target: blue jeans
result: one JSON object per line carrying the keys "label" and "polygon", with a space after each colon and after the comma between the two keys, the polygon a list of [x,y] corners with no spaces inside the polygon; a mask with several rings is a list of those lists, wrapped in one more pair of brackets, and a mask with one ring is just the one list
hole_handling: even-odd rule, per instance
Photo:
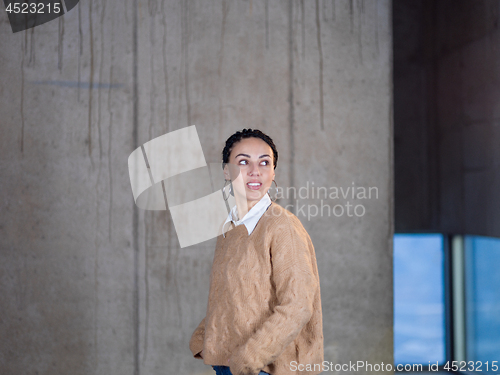
{"label": "blue jeans", "polygon": [[[216,371],[216,375],[232,375],[232,374],[229,367],[227,366],[212,366],[215,371]],[[271,375],[266,372],[261,371],[259,374],[260,375]]]}

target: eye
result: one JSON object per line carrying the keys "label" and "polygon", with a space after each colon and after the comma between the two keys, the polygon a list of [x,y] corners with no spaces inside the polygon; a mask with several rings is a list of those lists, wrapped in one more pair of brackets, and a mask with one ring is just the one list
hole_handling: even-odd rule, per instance
{"label": "eye", "polygon": [[248,163],[248,161],[244,159],[242,159],[237,163],[243,165],[247,165]]}
{"label": "eye", "polygon": [[268,165],[271,163],[267,160],[265,160],[261,162],[261,165]]}

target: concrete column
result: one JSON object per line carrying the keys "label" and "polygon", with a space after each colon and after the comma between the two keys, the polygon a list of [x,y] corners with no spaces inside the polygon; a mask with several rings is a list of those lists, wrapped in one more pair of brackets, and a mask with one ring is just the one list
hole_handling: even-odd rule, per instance
{"label": "concrete column", "polygon": [[395,58],[395,99],[396,231],[401,232],[420,231],[478,235],[500,237],[500,156],[499,149],[500,133],[498,120],[499,108],[498,104],[500,71],[498,66],[500,34],[498,30],[498,17],[500,10],[498,1],[469,2],[465,1],[446,1],[434,2],[394,2]]}

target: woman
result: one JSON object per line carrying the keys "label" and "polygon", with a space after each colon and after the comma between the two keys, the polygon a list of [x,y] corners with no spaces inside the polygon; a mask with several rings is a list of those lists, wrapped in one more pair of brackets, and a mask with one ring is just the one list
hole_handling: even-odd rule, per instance
{"label": "woman", "polygon": [[206,316],[197,327],[190,340],[190,348],[195,358],[202,358],[205,364],[212,365],[218,375],[246,375],[269,374],[275,375],[304,374],[316,375],[320,373],[323,360],[323,337],[319,279],[314,248],[309,236],[297,217],[272,201],[267,193],[273,183],[278,159],[278,153],[272,139],[258,130],[244,129],[229,137],[222,153],[226,182],[231,181],[236,203],[222,227],[222,235],[218,236],[210,280],[210,290]]}

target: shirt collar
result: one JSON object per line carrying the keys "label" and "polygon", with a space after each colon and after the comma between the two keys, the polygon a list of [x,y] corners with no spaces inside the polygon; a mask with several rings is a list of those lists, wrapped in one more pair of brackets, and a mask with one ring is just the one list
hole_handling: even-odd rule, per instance
{"label": "shirt collar", "polygon": [[237,205],[234,206],[229,213],[227,218],[222,227],[222,233],[225,238],[226,227],[228,223],[233,222],[235,226],[241,225],[241,224],[245,225],[249,235],[253,232],[259,220],[272,202],[267,192],[247,213],[241,220],[236,220],[237,214]]}

